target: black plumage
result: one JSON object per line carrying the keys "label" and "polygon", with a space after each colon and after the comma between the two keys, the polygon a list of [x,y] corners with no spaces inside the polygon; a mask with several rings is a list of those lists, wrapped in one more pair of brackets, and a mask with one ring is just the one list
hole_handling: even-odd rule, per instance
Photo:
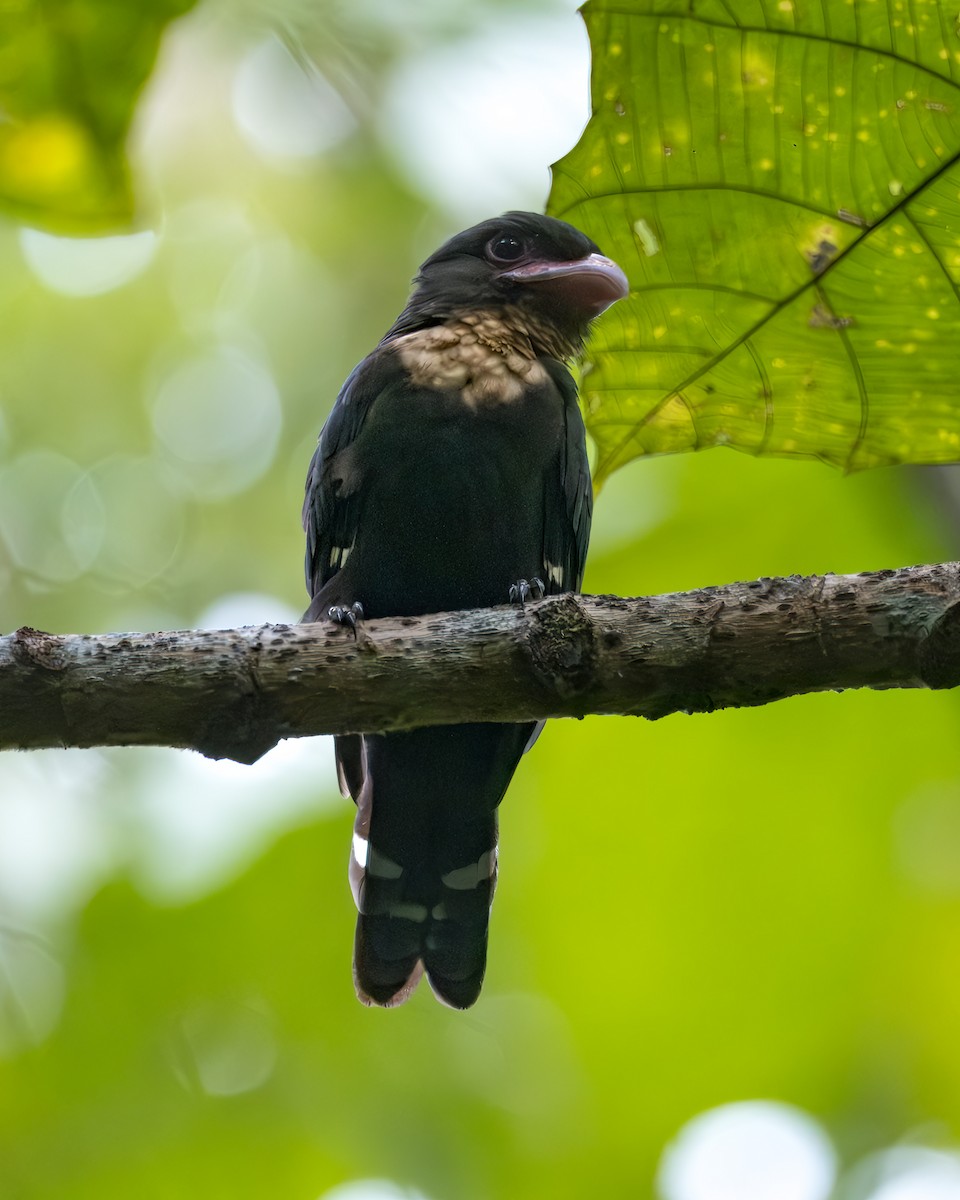
{"label": "black plumage", "polygon": [[[593,497],[575,385],[564,363],[579,352],[590,321],[627,291],[624,275],[588,238],[565,222],[530,213],[509,213],[455,236],[422,265],[405,309],[377,347],[349,376],[326,423],[308,474],[303,516],[307,537],[306,574],[312,601],[304,620],[399,616],[503,604],[512,596],[577,590],[582,580]],[[488,915],[496,877],[497,809],[535,725],[468,724],[336,739],[340,785],[358,804],[351,878],[359,910],[354,967],[358,995],[365,1002],[391,1006],[406,1000],[424,969],[437,996],[461,1009],[477,999],[485,969]]]}

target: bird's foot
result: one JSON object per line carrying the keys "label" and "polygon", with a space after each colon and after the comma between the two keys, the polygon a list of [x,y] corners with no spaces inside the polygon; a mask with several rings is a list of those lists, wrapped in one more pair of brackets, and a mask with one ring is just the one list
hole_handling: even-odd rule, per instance
{"label": "bird's foot", "polygon": [[521,579],[510,586],[508,595],[510,603],[517,604],[522,609],[528,600],[538,600],[543,598],[546,594],[544,582],[540,578],[536,577],[530,580]]}
{"label": "bird's foot", "polygon": [[355,602],[350,605],[335,605],[330,607],[327,612],[329,619],[335,623],[350,628],[353,632],[355,639],[358,635],[358,623],[364,619],[364,610],[361,602]]}

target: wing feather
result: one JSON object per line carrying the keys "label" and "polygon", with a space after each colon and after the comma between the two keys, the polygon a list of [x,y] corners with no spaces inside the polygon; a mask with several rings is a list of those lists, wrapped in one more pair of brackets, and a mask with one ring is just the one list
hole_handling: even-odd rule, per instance
{"label": "wing feather", "polygon": [[[548,493],[545,498],[543,552],[547,591],[551,593],[578,591],[582,583],[592,516],[592,485],[586,448],[585,430],[579,408],[576,385],[566,368],[560,363],[550,360],[543,360],[563,399],[565,420],[565,435],[561,444],[558,472],[548,483]],[[554,487],[554,479],[560,484]]]}
{"label": "wing feather", "polygon": [[307,473],[302,519],[306,535],[305,573],[307,590],[312,598],[344,565],[356,539],[359,515],[360,481],[352,472],[356,470],[350,451],[375,403],[386,387],[395,381],[400,369],[392,353],[379,348],[358,365],[346,380],[324,425]]}

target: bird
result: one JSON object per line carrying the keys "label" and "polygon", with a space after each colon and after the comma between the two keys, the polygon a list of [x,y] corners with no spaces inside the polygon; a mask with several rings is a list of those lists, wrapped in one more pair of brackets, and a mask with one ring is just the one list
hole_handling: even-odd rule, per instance
{"label": "bird", "polygon": [[[592,320],[629,291],[625,273],[587,236],[565,221],[534,213],[507,212],[456,234],[421,264],[405,307],[374,350],[349,374],[322,429],[307,475],[303,513],[309,605],[303,621],[331,621],[356,633],[364,620],[486,607],[580,590],[592,515],[592,487],[577,389],[568,364],[580,353]],[[543,722],[514,724],[472,723],[335,737],[335,752],[340,790],[357,805],[349,875],[359,915],[353,946],[356,996],[367,1005],[392,1007],[407,1001],[424,973],[436,997],[451,1008],[466,1009],[478,999],[486,966],[489,915],[497,874],[497,810],[522,755],[536,737]]]}

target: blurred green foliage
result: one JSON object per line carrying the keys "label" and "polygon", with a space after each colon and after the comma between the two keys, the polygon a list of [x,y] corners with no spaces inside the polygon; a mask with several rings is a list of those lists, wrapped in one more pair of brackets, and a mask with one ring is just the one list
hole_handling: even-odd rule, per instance
{"label": "blurred green foliage", "polygon": [[19,0],[0,9],[0,104],[4,113],[0,129],[0,207],[17,216],[56,229],[89,232],[126,226],[135,213],[124,148],[137,97],[153,66],[162,32],[169,21],[190,9],[196,0],[76,0]]}
{"label": "blurred green foliage", "polygon": [[[708,1107],[750,1097],[780,1098],[814,1113],[834,1139],[845,1172],[871,1151],[910,1137],[956,1139],[960,1130],[960,866],[960,703],[953,693],[811,695],[771,707],[644,723],[622,718],[553,723],[523,764],[502,810],[502,864],[484,997],[465,1015],[441,1009],[424,989],[398,1012],[366,1011],[355,1002],[349,969],[354,913],[345,875],[352,809],[337,797],[328,747],[322,741],[276,752],[247,772],[171,753],[47,753],[0,760],[0,1197],[27,1200],[319,1197],[342,1180],[385,1176],[434,1200],[649,1196],[662,1150],[685,1122]],[[205,6],[173,30],[133,148],[146,202],[162,213],[160,238],[139,250],[123,287],[103,282],[121,260],[94,258],[60,276],[63,248],[0,226],[0,629],[25,624],[63,631],[190,626],[202,621],[256,621],[303,606],[299,509],[306,462],[340,381],[392,321],[417,262],[450,231],[449,217],[415,193],[360,105],[352,133],[305,161],[270,160],[239,134],[229,91],[258,17]],[[632,595],[790,572],[851,571],[957,558],[958,518],[951,473],[883,470],[844,478],[816,463],[692,454],[650,459],[615,474],[599,502],[586,589]],[[373,3],[331,10],[355,80],[380,81],[411,48],[402,38],[366,38],[377,17]],[[511,36],[503,5],[474,6],[472,19]],[[288,5],[288,26],[310,21],[304,5]],[[463,35],[440,22],[439,43]]]}
{"label": "blurred green foliage", "polygon": [[721,0],[694,6],[683,0],[590,0],[584,9],[594,51],[593,116],[583,139],[557,166],[550,211],[588,229],[629,272],[632,294],[600,327],[583,387],[588,426],[597,443],[599,480],[638,455],[730,445],[750,453],[814,456],[849,470],[901,462],[954,462],[960,452],[960,413],[955,382],[960,371],[960,107],[960,44],[955,11],[941,0],[911,0],[908,12],[900,3]]}

